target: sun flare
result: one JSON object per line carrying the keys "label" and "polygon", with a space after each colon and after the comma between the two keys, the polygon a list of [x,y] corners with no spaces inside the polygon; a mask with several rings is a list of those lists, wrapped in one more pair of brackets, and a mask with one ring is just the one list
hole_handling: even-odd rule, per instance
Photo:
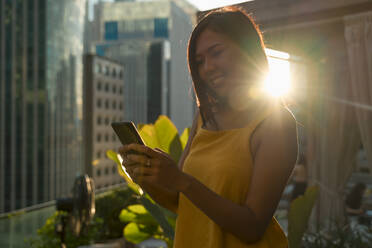
{"label": "sun flare", "polygon": [[290,91],[291,86],[290,77],[290,69],[289,54],[282,52],[277,51],[270,49],[265,49],[268,57],[269,67],[269,72],[267,77],[264,83],[264,91],[269,95],[273,97],[279,97],[287,95]]}

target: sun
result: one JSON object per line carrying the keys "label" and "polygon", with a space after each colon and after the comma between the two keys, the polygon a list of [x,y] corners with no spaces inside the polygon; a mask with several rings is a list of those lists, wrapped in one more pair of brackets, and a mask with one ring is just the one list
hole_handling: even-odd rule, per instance
{"label": "sun", "polygon": [[291,88],[290,73],[290,69],[289,54],[282,52],[277,51],[270,49],[265,49],[268,57],[269,67],[269,72],[266,79],[264,83],[264,92],[273,97],[280,97],[285,96],[289,94]]}

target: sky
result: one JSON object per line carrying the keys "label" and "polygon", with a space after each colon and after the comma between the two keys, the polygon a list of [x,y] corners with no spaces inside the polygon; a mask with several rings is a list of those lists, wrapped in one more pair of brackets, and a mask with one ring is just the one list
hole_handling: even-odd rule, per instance
{"label": "sky", "polygon": [[245,0],[186,0],[195,6],[200,10],[206,10],[221,7],[239,3],[243,2],[247,2],[247,0],[243,1]]}
{"label": "sky", "polygon": [[[187,1],[195,6],[200,10],[202,11],[230,5],[239,3],[243,2],[254,1],[252,0],[185,0]],[[91,4],[89,12],[93,12],[93,7],[94,3],[98,2],[98,0],[91,0]],[[107,1],[115,1],[113,0],[104,0]],[[91,16],[91,13],[89,13],[89,16]]]}

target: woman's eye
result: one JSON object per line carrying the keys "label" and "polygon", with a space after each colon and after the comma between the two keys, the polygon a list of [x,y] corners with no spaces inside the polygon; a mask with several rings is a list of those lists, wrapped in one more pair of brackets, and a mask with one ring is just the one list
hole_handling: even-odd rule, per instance
{"label": "woman's eye", "polygon": [[196,60],[196,65],[200,66],[201,65],[204,63],[204,60]]}
{"label": "woman's eye", "polygon": [[218,56],[224,51],[222,50],[216,50],[212,52],[212,56],[216,57],[217,56]]}

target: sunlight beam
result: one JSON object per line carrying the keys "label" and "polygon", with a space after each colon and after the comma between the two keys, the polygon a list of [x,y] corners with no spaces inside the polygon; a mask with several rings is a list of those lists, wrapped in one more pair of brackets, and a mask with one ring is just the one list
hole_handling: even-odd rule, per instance
{"label": "sunlight beam", "polygon": [[264,91],[269,95],[273,97],[281,97],[289,94],[291,88],[290,71],[290,63],[288,60],[290,57],[288,53],[286,53],[270,49],[265,49],[266,53],[268,57],[269,67],[269,72],[267,77],[264,83]]}

